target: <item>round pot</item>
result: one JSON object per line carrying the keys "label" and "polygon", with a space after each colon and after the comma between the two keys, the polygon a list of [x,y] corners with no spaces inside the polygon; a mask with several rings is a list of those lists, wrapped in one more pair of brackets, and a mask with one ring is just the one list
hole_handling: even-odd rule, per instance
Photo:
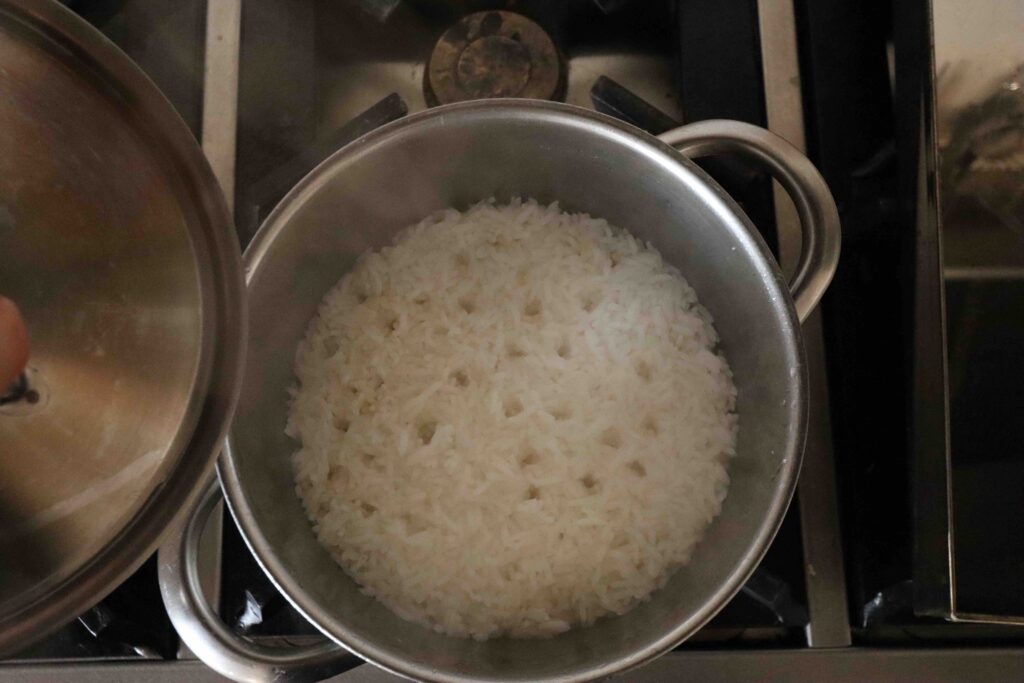
{"label": "round pot", "polygon": [[195,139],[168,101],[132,61],[91,26],[58,3],[45,0],[0,0],[0,292],[21,307],[32,342],[27,371],[12,388],[0,386],[0,656],[10,655],[90,608],[134,572],[155,550],[169,528],[192,507],[208,480],[237,398],[244,353],[244,290],[241,255],[224,199]]}
{"label": "round pot", "polygon": [[[806,428],[807,388],[800,322],[815,306],[835,270],[839,249],[839,215],[823,180],[807,159],[768,131],[737,122],[707,121],[671,131],[659,140],[616,120],[566,105],[521,100],[466,103],[433,109],[386,126],[341,149],[301,181],[272,213],[246,253],[250,315],[249,349],[238,413],[218,469],[228,505],[257,560],[284,595],[330,641],[301,651],[275,651],[233,638],[199,596],[194,556],[205,513],[213,506],[213,493],[178,537],[161,550],[162,590],[173,622],[192,651],[223,674],[238,680],[301,679],[328,675],[359,660],[338,653],[347,650],[396,674],[423,680],[572,681],[604,677],[646,662],[680,643],[718,613],[754,570],[779,527],[796,485]],[[728,497],[688,565],[679,569],[665,586],[624,616],[607,617],[547,640],[498,639],[482,642],[445,636],[402,619],[365,594],[318,543],[296,494],[289,456],[298,448],[284,433],[295,350],[321,300],[364,251],[388,245],[398,231],[440,208],[463,208],[492,195],[501,201],[520,195],[601,217],[652,243],[684,275],[712,315],[738,389],[739,432]],[[735,202],[685,156],[735,151],[767,166],[792,195],[804,228],[803,252],[791,293],[762,239]]]}

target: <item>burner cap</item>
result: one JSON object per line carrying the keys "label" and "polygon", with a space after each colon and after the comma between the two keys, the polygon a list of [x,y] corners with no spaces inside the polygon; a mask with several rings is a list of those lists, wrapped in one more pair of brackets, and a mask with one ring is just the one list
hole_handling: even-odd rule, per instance
{"label": "burner cap", "polygon": [[425,72],[424,91],[428,104],[433,105],[476,99],[503,97],[520,97],[538,99],[562,99],[565,89],[564,65],[552,40],[539,25],[523,16],[505,11],[486,11],[467,15],[446,31],[434,48]]}

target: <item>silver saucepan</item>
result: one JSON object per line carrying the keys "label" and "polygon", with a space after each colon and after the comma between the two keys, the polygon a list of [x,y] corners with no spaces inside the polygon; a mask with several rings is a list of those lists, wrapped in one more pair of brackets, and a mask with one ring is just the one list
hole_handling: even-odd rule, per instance
{"label": "silver saucepan", "polygon": [[[561,104],[506,99],[440,107],[381,128],[335,153],[293,189],[265,222],[246,254],[250,311],[249,350],[237,416],[218,470],[230,510],[255,557],[283,594],[330,641],[300,650],[273,650],[233,637],[201,597],[195,563],[199,532],[215,500],[215,486],[182,532],[160,552],[162,590],[171,618],[186,644],[215,670],[238,680],[311,679],[339,671],[364,659],[400,675],[425,680],[572,681],[603,677],[642,664],[680,643],[714,616],[747,580],[776,533],[797,482],[806,428],[807,388],[800,324],[820,299],[836,268],[841,237],[837,209],[825,183],[809,161],[783,140],[763,129],[732,121],[705,121],[676,129],[657,139],[605,116]],[[739,435],[727,500],[690,562],[646,602],[627,613],[544,640],[499,639],[483,642],[445,636],[404,620],[362,592],[319,544],[296,494],[289,456],[297,447],[284,433],[295,350],[323,295],[350,269],[361,252],[387,245],[399,230],[444,207],[463,208],[487,197],[531,197],[604,218],[652,244],[682,272],[712,315],[738,388]],[[762,239],[738,206],[686,156],[738,152],[768,168],[791,195],[803,225],[803,249],[794,281],[788,287]]]}

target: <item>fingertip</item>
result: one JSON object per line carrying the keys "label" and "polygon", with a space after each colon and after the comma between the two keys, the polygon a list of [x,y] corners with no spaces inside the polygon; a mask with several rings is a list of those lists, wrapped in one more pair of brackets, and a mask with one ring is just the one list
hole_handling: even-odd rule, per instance
{"label": "fingertip", "polygon": [[18,376],[24,369],[28,359],[29,351],[29,341],[27,327],[19,310],[14,302],[0,295],[0,394],[4,391]]}

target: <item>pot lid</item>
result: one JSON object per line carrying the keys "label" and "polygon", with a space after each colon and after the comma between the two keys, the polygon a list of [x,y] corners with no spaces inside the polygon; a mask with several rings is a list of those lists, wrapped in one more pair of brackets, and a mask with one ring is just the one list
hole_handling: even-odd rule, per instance
{"label": "pot lid", "polygon": [[48,0],[0,0],[0,293],[18,304],[27,322],[32,346],[24,387],[0,408],[0,655],[10,653],[87,609],[115,587],[153,552],[165,530],[189,506],[208,477],[237,395],[243,339],[242,277],[239,253],[223,198],[195,140],[161,93],[124,54],[73,13]]}

